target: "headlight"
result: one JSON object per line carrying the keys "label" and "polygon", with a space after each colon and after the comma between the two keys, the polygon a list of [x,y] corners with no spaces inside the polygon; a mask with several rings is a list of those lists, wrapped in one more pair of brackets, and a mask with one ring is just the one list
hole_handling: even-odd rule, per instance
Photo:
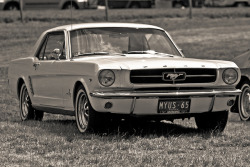
{"label": "headlight", "polygon": [[238,78],[238,74],[236,70],[234,69],[227,69],[225,70],[224,71],[222,77],[225,83],[230,85],[234,84],[237,80]]}
{"label": "headlight", "polygon": [[115,75],[113,71],[109,70],[103,70],[99,73],[98,80],[99,78],[99,83],[104,86],[106,87],[110,86],[114,83],[115,79]]}

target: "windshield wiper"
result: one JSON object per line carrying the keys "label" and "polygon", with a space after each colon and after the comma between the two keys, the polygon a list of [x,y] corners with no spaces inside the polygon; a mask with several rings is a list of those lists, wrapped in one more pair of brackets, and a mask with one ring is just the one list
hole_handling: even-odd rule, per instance
{"label": "windshield wiper", "polygon": [[165,55],[170,57],[174,57],[174,55],[169,54],[165,53],[157,52],[153,50],[148,50],[146,51],[130,51],[126,53],[129,54],[156,54]]}
{"label": "windshield wiper", "polygon": [[109,53],[107,52],[94,52],[90,53],[92,52],[88,53],[83,53],[79,52],[75,54],[74,53],[74,57],[83,56],[98,55],[109,55]]}
{"label": "windshield wiper", "polygon": [[129,51],[125,54],[149,54],[153,52],[150,51]]}
{"label": "windshield wiper", "polygon": [[165,53],[157,52],[155,52],[155,54],[164,55],[171,57],[174,57],[174,55]]}

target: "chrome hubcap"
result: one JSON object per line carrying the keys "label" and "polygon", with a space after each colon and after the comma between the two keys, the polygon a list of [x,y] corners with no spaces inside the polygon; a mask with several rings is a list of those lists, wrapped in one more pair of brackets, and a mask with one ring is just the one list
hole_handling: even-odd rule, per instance
{"label": "chrome hubcap", "polygon": [[78,109],[77,107],[78,112],[77,110],[79,124],[81,128],[81,129],[86,130],[88,125],[89,119],[89,105],[88,100],[85,94],[83,93],[82,93],[79,98],[78,103]]}

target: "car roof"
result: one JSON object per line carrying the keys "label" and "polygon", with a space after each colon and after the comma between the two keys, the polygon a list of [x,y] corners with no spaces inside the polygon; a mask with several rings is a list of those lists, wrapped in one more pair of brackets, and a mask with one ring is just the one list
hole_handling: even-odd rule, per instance
{"label": "car roof", "polygon": [[78,29],[87,28],[96,28],[113,27],[130,28],[151,28],[155,29],[164,30],[161,28],[156,26],[144,24],[127,23],[81,23],[83,24],[78,24],[66,25],[57,27],[47,30],[47,32],[50,32],[62,30],[70,31]]}

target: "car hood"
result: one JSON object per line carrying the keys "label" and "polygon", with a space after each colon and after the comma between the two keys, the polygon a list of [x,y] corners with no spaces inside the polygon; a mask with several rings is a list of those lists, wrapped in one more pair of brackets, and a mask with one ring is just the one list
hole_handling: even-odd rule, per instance
{"label": "car hood", "polygon": [[176,57],[163,56],[144,54],[143,55],[139,54],[140,55],[128,55],[122,56],[118,55],[114,56],[97,56],[87,57],[76,59],[76,61],[90,62],[95,64],[98,65],[99,69],[125,69],[129,70],[138,69],[147,69],[168,68],[219,68],[236,67],[238,66],[234,63],[229,61],[211,60],[206,60],[189,58],[185,58],[174,56]]}

